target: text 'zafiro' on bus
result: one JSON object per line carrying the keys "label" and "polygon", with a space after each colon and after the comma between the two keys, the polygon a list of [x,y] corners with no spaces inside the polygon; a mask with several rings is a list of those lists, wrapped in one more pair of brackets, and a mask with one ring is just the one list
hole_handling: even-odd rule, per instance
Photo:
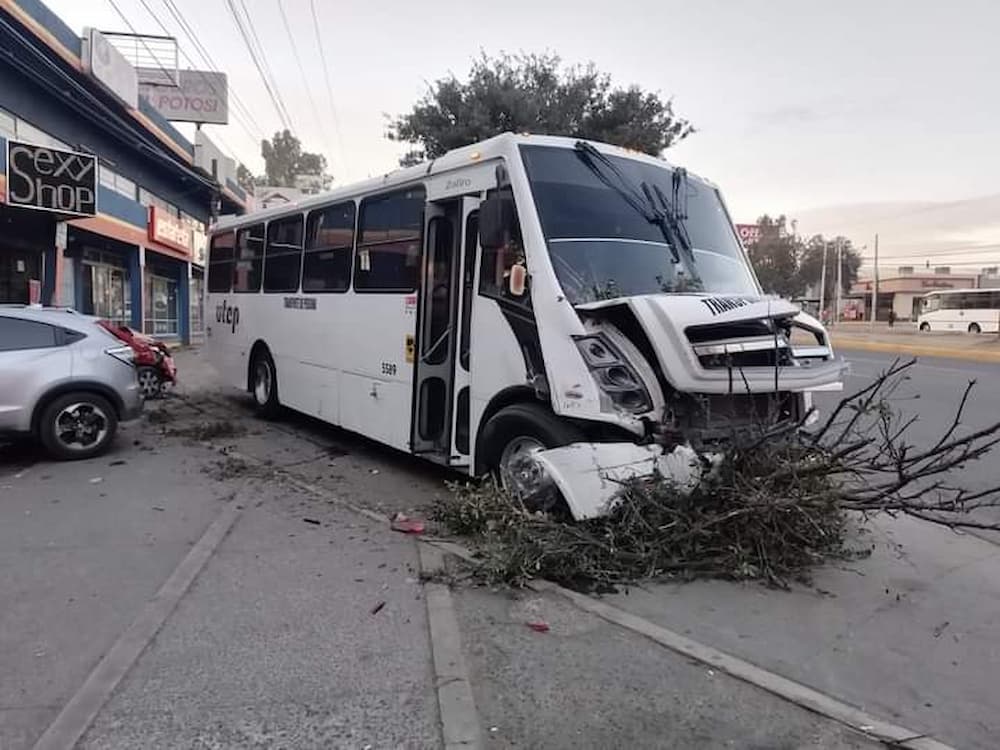
{"label": "text 'zafiro' on bus", "polygon": [[764,296],[716,187],[657,158],[598,143],[551,137],[505,134],[416,166],[291,204],[220,222],[212,232],[206,302],[208,356],[227,380],[250,391],[259,411],[270,414],[282,405],[474,476],[493,472],[510,490],[529,498],[557,487],[576,519],[602,514],[623,478],[659,471],[686,483],[699,468],[690,458],[754,419],[799,420],[809,413],[812,391],[841,389],[845,364],[834,355],[822,325],[787,301]]}

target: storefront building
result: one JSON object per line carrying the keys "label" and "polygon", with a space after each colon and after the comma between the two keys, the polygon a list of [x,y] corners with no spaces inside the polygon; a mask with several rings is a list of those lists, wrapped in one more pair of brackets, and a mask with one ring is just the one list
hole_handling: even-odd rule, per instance
{"label": "storefront building", "polygon": [[164,339],[187,342],[200,336],[204,317],[201,304],[207,226],[217,213],[243,213],[247,197],[235,182],[235,168],[200,131],[194,145],[139,96],[132,67],[98,32],[87,31],[82,39],[37,0],[0,0],[0,47],[13,53],[0,58],[0,302],[60,305],[125,324]]}

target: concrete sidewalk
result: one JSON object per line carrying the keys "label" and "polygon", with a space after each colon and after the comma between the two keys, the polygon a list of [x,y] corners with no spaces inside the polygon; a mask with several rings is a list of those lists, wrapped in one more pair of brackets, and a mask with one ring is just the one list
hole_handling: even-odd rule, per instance
{"label": "concrete sidewalk", "polygon": [[418,577],[415,542],[298,491],[261,481],[240,494],[244,513],[156,638],[129,673],[78,747],[83,748],[300,748],[365,747],[423,748],[439,746],[440,739],[424,601]]}
{"label": "concrete sidewalk", "polygon": [[1000,652],[1000,546],[909,519],[879,523],[871,538],[874,549],[870,559],[819,570],[812,587],[797,586],[788,592],[718,581],[645,585],[604,599],[617,607],[811,687],[884,718],[962,748],[994,748],[1000,732],[1000,680],[996,669]]}

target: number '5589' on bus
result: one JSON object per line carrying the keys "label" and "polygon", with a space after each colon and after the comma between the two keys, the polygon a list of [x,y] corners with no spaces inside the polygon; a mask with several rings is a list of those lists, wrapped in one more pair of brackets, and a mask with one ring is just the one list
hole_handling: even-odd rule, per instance
{"label": "number '5589' on bus", "polygon": [[660,159],[598,143],[551,137],[504,134],[419,165],[291,204],[220,222],[212,232],[206,298],[209,358],[229,382],[250,392],[260,413],[292,408],[472,476],[493,473],[510,491],[530,500],[555,491],[577,519],[603,513],[619,479],[659,469],[690,480],[692,457],[754,424],[807,419],[814,391],[840,389],[846,364],[835,356],[823,326],[789,302],[764,295],[716,186]]}

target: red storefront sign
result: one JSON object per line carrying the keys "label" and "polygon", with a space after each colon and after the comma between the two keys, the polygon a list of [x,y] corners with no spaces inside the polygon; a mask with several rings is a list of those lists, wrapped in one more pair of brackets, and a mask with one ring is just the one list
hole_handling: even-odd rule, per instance
{"label": "red storefront sign", "polygon": [[192,234],[191,229],[184,225],[178,218],[165,213],[160,210],[155,206],[149,206],[148,235],[150,240],[190,255],[192,251]]}
{"label": "red storefront sign", "polygon": [[741,241],[745,246],[756,243],[760,238],[760,227],[756,224],[737,224],[736,227],[738,235]]}

